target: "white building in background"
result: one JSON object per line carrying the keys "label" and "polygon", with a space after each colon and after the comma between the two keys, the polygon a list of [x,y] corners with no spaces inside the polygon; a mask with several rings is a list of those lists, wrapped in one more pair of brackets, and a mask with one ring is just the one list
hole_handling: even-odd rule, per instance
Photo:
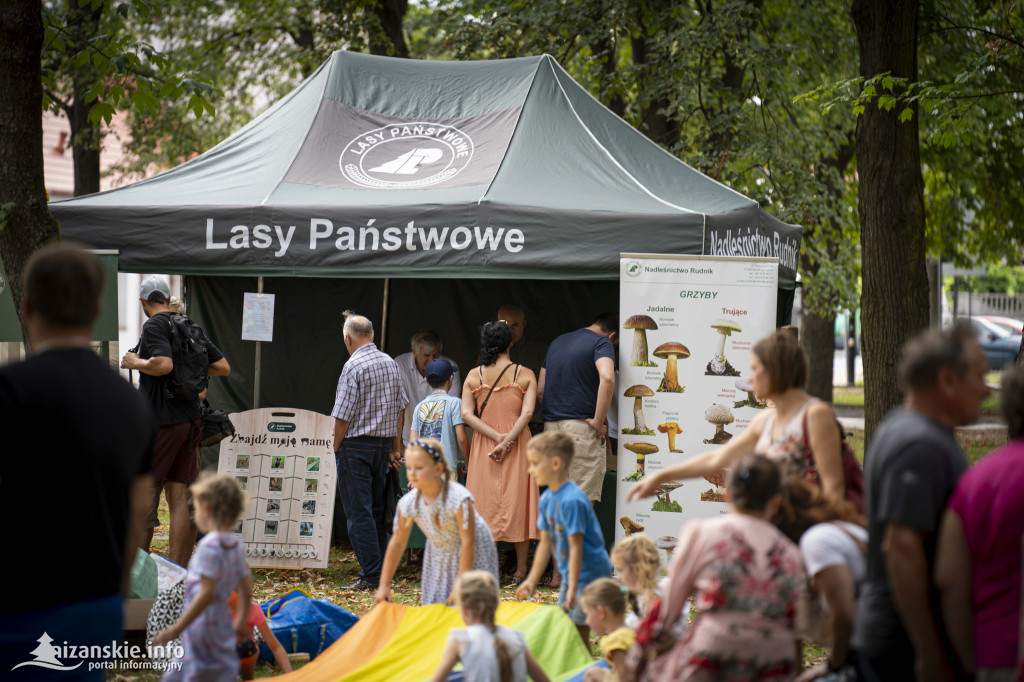
{"label": "white building in background", "polygon": [[[70,123],[65,115],[46,111],[43,115],[43,148],[45,185],[52,201],[74,197],[74,174],[73,151],[69,146],[71,134]],[[145,318],[138,301],[138,293],[142,279],[154,273],[120,273],[117,279],[119,332],[118,348],[111,350],[111,356],[118,357],[137,344]],[[101,169],[101,190],[105,191],[128,183],[127,181],[107,174],[108,170],[120,163],[124,156],[123,141],[129,137],[123,114],[117,112],[109,126],[104,126],[105,130],[100,157]],[[181,297],[181,277],[174,275],[168,277],[171,287],[172,295]],[[127,377],[127,371],[122,371],[123,376]]]}

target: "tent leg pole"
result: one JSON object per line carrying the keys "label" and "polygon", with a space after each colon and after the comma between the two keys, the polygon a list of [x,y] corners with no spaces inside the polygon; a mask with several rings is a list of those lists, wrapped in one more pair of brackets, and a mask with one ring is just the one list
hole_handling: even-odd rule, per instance
{"label": "tent leg pole", "polygon": [[[258,409],[260,405],[261,362],[261,342],[256,340],[254,371],[254,386],[253,409]],[[260,275],[257,279],[257,293],[262,294],[264,286],[264,278]]]}
{"label": "tent leg pole", "polygon": [[382,316],[380,342],[379,348],[383,353],[385,347],[389,302],[390,278],[384,278],[383,297]]}

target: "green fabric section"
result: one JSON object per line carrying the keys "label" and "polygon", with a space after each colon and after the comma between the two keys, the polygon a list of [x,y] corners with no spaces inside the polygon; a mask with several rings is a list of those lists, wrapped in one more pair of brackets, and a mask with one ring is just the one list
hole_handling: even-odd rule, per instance
{"label": "green fabric section", "polygon": [[529,651],[547,673],[559,679],[594,662],[593,658],[580,637],[576,627],[565,613],[559,608],[539,608],[512,628],[525,634]]}
{"label": "green fabric section", "polygon": [[480,61],[430,61],[388,58],[351,52],[337,51],[330,58],[330,75],[324,96],[363,110],[394,116],[439,119],[471,116],[519,106],[525,99],[536,71],[543,57],[528,57],[512,59]]}

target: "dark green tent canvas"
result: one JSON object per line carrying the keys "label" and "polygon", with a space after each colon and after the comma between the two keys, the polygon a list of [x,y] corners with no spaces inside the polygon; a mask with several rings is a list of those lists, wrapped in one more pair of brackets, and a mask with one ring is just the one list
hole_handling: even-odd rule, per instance
{"label": "dark green tent canvas", "polygon": [[339,51],[293,92],[221,144],[181,166],[123,188],[50,204],[65,237],[119,251],[123,271],[201,274],[355,277],[446,277],[615,279],[620,252],[637,252],[779,257],[781,288],[793,288],[801,229],[773,218],[755,202],[703,175],[663,150],[597,102],[549,56],[474,62],[404,60]]}

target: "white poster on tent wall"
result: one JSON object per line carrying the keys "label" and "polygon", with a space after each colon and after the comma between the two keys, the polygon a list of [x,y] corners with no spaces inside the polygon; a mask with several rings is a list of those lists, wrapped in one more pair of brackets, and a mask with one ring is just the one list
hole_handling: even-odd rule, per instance
{"label": "white poster on tent wall", "polygon": [[779,261],[774,258],[729,258],[723,257],[622,254],[620,265],[620,357],[617,389],[619,424],[616,540],[638,531],[648,535],[662,548],[671,552],[683,521],[726,512],[724,479],[719,475],[662,485],[656,497],[627,503],[625,494],[636,481],[659,470],[714,449],[744,429],[765,406],[755,400],[746,383],[752,345],[775,329]]}

